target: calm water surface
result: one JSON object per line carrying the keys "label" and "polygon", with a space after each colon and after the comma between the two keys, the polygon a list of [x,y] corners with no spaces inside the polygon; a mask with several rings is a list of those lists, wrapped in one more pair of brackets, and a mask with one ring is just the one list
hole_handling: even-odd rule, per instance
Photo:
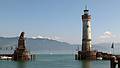
{"label": "calm water surface", "polygon": [[110,68],[109,62],[110,63],[109,61],[103,61],[99,60],[95,61],[89,61],[81,60],[83,61],[74,60],[74,55],[45,55],[41,54],[43,55],[37,55],[35,60],[30,61],[26,62],[17,61],[17,62],[14,61],[0,60],[0,68]]}

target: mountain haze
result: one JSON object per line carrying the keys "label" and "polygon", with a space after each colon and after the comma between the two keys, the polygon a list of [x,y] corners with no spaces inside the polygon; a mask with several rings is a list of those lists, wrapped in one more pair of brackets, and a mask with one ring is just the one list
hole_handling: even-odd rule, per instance
{"label": "mountain haze", "polygon": [[[72,54],[76,52],[76,48],[77,50],[79,45],[79,50],[81,50],[81,45],[70,44],[65,42],[62,42],[55,40],[44,38],[35,38],[37,39],[31,38],[26,38],[26,46],[28,50],[32,53],[45,54]],[[17,46],[18,41],[18,37],[7,38],[5,37],[0,37],[0,53],[6,53],[10,52],[8,53],[13,53],[15,49]],[[98,51],[109,52],[113,53],[113,48],[111,48],[111,44],[113,43],[101,43],[99,44],[95,44],[93,45],[93,49]],[[115,43],[114,46],[114,53],[117,53],[118,54],[120,50],[120,43]]]}
{"label": "mountain haze", "polygon": [[[64,42],[62,42],[50,39],[44,38],[35,38],[37,39],[30,38],[26,38],[26,42],[25,40],[26,44],[26,46],[28,50],[34,53],[47,54],[45,53],[49,54],[47,53],[51,54],[56,53],[54,54],[59,53],[63,53],[61,54],[66,53],[64,54],[69,53],[74,53],[76,48],[78,45],[74,45]],[[1,37],[0,38],[0,47],[4,49],[2,50],[6,50],[6,46],[9,51],[11,48],[12,46],[14,50],[17,46],[18,40],[17,42],[18,38],[18,37],[9,38]],[[12,52],[14,51],[12,50],[11,50]]]}

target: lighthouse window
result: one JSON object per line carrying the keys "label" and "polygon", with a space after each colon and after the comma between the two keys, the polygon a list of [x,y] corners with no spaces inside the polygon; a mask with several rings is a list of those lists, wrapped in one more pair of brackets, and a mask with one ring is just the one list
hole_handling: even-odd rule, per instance
{"label": "lighthouse window", "polygon": [[87,24],[87,29],[89,27]]}

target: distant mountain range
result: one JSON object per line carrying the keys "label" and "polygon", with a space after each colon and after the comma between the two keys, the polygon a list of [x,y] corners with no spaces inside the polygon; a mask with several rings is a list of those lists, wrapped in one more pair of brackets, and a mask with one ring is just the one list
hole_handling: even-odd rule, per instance
{"label": "distant mountain range", "polygon": [[[62,42],[50,39],[44,38],[26,38],[26,46],[28,50],[34,53],[47,54],[45,53],[49,54],[47,53],[51,54],[56,53],[54,54],[59,53],[59,54],[62,53],[60,54],[66,53],[64,54],[69,53],[67,54],[71,53],[74,53],[77,47],[78,46],[80,45],[74,45],[64,42]],[[18,37],[14,37],[10,38],[0,37],[0,49],[3,51],[10,51],[8,52],[12,51],[13,53],[13,51],[17,46],[18,41]]]}
{"label": "distant mountain range", "polygon": [[[71,54],[75,53],[78,48],[79,45],[79,50],[81,50],[81,45],[74,44],[70,44],[65,42],[62,42],[55,40],[44,38],[26,38],[26,46],[28,50],[32,53],[47,54]],[[13,53],[15,48],[17,47],[18,39],[18,37],[7,38],[5,37],[0,37],[0,53],[4,53],[6,52]],[[111,47],[111,43],[99,43],[101,44],[97,44],[93,45],[93,49],[99,51],[109,52],[111,51],[112,53],[113,49]],[[115,43],[114,48],[115,51],[113,51],[119,53],[120,51],[120,43]]]}

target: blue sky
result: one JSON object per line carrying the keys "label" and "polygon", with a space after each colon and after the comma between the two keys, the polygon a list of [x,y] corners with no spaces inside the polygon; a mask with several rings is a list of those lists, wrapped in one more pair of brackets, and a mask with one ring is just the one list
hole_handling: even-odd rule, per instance
{"label": "blue sky", "polygon": [[81,44],[82,28],[81,30],[82,25],[81,16],[85,7],[86,3],[88,6],[88,8],[92,17],[92,23],[93,43],[98,43],[109,42],[116,41],[114,42],[119,42],[120,38],[120,32],[119,27],[120,23],[120,7],[119,9],[120,3],[119,5],[120,1],[118,0],[95,0],[0,0],[0,36],[9,37],[18,36],[22,30],[23,31],[25,32],[27,37],[46,37],[63,41],[70,43],[77,44]]}

